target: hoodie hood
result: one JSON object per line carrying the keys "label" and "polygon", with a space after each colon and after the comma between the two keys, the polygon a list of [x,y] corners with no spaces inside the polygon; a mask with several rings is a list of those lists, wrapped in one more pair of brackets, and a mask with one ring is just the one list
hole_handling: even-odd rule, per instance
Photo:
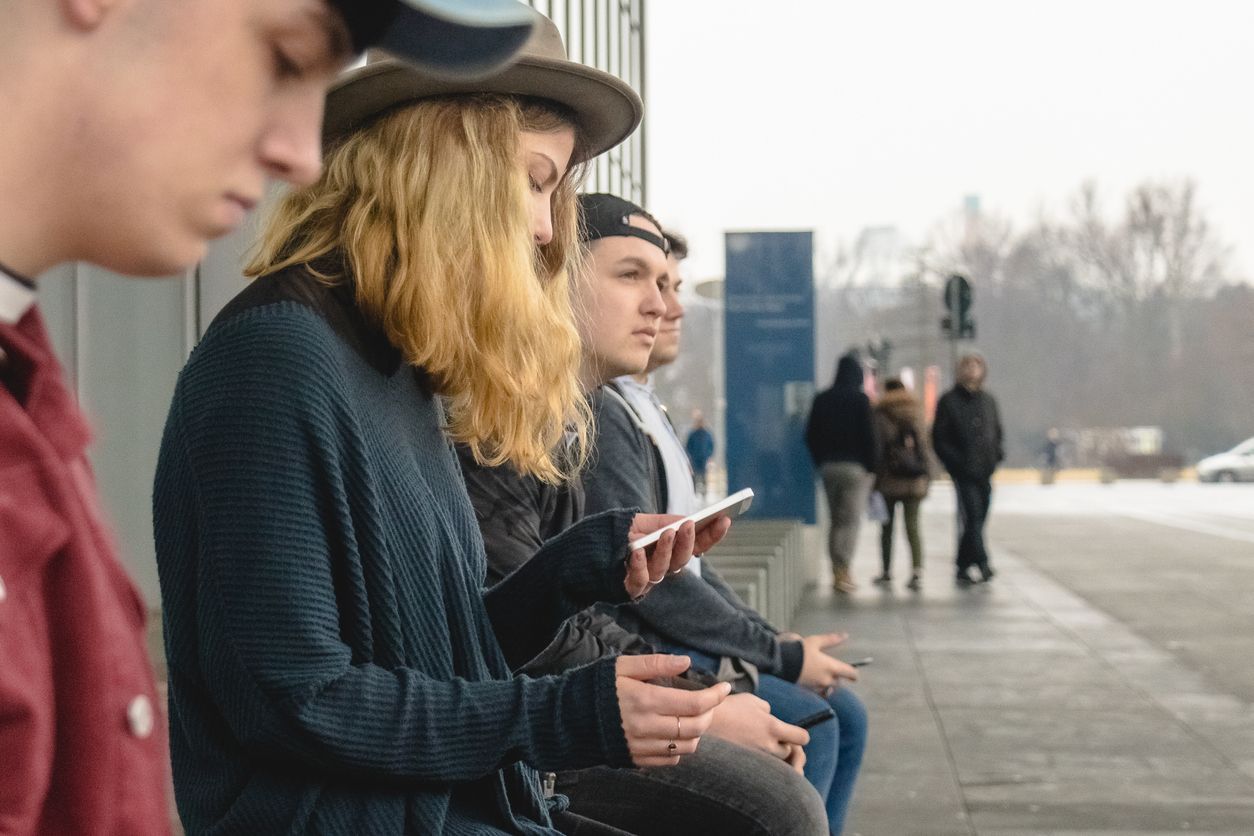
{"label": "hoodie hood", "polygon": [[864,375],[861,362],[855,357],[851,355],[846,355],[839,358],[834,384],[836,386],[849,386],[860,389],[864,382]]}

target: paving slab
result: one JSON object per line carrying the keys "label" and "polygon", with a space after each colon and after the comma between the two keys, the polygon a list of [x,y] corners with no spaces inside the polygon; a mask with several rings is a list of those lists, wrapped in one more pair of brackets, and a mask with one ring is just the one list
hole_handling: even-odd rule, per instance
{"label": "paving slab", "polygon": [[[1254,538],[1254,492],[1206,494],[1139,487],[1101,492],[1079,485],[1072,494],[1016,485],[1001,511],[995,499],[990,538],[998,575],[991,584],[961,590],[952,583],[952,499],[941,486],[925,507],[924,532],[927,555],[922,593],[903,589],[908,570],[900,543],[894,590],[865,585],[851,596],[838,596],[821,587],[810,592],[792,625],[801,633],[845,629],[851,640],[833,652],[843,658],[876,657],[855,688],[869,707],[870,743],[847,831],[859,834],[964,834],[986,836],[1201,833],[1254,835],[1254,650]],[[860,582],[878,573],[878,530],[866,525],[853,570]]]}

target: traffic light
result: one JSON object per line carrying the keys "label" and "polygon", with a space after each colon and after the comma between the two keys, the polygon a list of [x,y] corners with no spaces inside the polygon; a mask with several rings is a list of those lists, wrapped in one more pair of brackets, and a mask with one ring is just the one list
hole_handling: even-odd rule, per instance
{"label": "traffic light", "polygon": [[973,289],[969,281],[961,275],[953,274],[946,282],[943,295],[944,304],[948,315],[943,318],[941,324],[943,334],[952,339],[974,339],[976,331],[975,322],[971,315],[973,299]]}

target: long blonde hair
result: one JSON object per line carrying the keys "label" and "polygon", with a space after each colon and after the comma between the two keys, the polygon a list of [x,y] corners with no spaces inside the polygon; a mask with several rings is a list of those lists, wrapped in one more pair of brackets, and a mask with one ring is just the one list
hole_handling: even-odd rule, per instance
{"label": "long blonde hair", "polygon": [[[389,113],[346,139],[329,153],[317,183],[285,195],[268,218],[246,275],[258,276],[302,264],[327,284],[352,279],[359,309],[382,329],[408,362],[429,372],[446,402],[448,434],[470,448],[477,460],[492,467],[507,463],[550,484],[576,473],[585,461],[590,415],[578,381],[581,347],[571,307],[570,278],[578,257],[576,189],[583,169],[575,165],[562,179],[553,198],[553,236],[550,244],[535,246],[526,207],[528,179],[519,158],[522,131],[548,132],[577,124],[571,115],[551,103],[498,95],[473,95],[424,100]],[[325,266],[342,262],[344,275]],[[574,432],[575,444],[565,444],[567,430]],[[575,159],[583,158],[577,141]]]}

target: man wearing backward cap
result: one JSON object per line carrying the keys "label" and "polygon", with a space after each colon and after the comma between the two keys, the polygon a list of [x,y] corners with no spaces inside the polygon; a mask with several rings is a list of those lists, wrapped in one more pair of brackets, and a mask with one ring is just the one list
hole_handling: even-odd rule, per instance
{"label": "man wearing backward cap", "polygon": [[354,55],[378,44],[437,73],[486,75],[509,60],[530,36],[535,17],[515,0],[90,0],[0,0],[0,109],[6,121],[0,136],[0,661],[0,830],[14,834],[152,834],[170,830],[166,731],[145,649],[144,607],[121,567],[99,510],[85,453],[91,434],[66,383],[37,307],[35,277],[63,262],[84,261],[124,274],[157,276],[181,273],[205,255],[207,242],[235,229],[261,197],[269,178],[300,186],[318,177],[324,88]]}
{"label": "man wearing backward cap", "polygon": [[[573,812],[632,833],[733,833],[760,836],[777,833],[818,833],[827,831],[822,799],[802,776],[808,732],[772,717],[766,702],[747,692],[730,696],[714,710],[711,724],[697,751],[669,769],[627,770],[599,767],[556,774],[555,789],[569,798]],[[607,431],[604,425],[626,418],[610,400],[613,377],[645,370],[659,332],[671,279],[667,241],[656,221],[639,206],[610,194],[580,195],[580,238],[590,250],[587,268],[576,283],[577,310],[583,347],[582,385],[591,395],[599,439],[588,462],[601,490],[632,491],[617,507],[663,507],[652,493],[657,483],[646,475],[622,485],[612,479],[628,476],[624,470],[598,466],[610,459],[654,468],[652,445],[634,433]],[[584,482],[578,477],[555,486],[524,475],[507,464],[495,467],[481,463],[466,449],[460,450],[462,469],[486,548],[489,587],[519,569],[547,541],[576,524],[585,514]],[[569,619],[546,649],[520,669],[529,676],[559,674],[609,656],[655,653],[655,646],[615,621],[619,608],[595,606]],[[685,676],[669,684],[697,688],[717,680],[712,676]],[[650,595],[678,578],[667,578]]]}
{"label": "man wearing backward cap", "polygon": [[[841,833],[861,763],[866,737],[866,712],[859,699],[843,683],[858,679],[857,670],[823,651],[845,639],[840,633],[803,636],[779,631],[739,599],[713,566],[690,566],[639,602],[621,605],[613,610],[616,625],[651,646],[691,656],[694,669],[714,673],[742,672],[753,685],[753,692],[781,723],[771,727],[740,722],[730,733],[716,722],[708,733],[742,742],[751,731],[764,751],[782,753],[797,745],[790,724],[831,707],[833,720],[815,726],[801,743],[805,746],[804,773],[824,800],[830,831]],[[643,240],[651,244],[636,249],[667,269],[667,243],[659,234],[661,229],[628,214],[617,197],[594,195],[582,199],[587,240],[598,240],[593,254],[599,280],[594,293],[584,293],[586,313],[584,329],[585,360],[603,385],[595,394],[596,440],[589,466],[583,474],[584,513],[593,514],[618,506],[684,513],[669,503],[666,463],[661,445],[641,406],[620,377],[645,371],[658,334],[677,299],[669,290],[676,277],[667,276],[635,307],[618,301],[630,284],[616,280],[614,256],[606,247],[612,241],[620,253]],[[587,814],[604,819],[604,812],[593,809]]]}

